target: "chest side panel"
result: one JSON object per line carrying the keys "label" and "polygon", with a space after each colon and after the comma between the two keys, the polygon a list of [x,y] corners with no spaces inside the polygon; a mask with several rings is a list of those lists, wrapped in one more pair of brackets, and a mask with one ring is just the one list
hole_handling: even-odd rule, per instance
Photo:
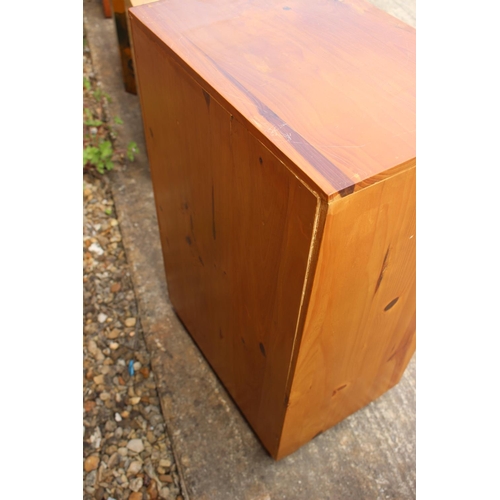
{"label": "chest side panel", "polygon": [[132,28],[143,117],[170,298],[180,318],[270,453],[276,452],[284,415],[284,395],[294,338],[299,319],[315,224],[319,206],[318,197],[306,187],[225,108],[169,56],[168,51],[141,29],[132,18]]}
{"label": "chest side panel", "polygon": [[293,378],[279,455],[284,456],[378,397],[398,382],[415,350],[415,166],[405,171],[343,199],[338,199],[330,204],[304,328]]}

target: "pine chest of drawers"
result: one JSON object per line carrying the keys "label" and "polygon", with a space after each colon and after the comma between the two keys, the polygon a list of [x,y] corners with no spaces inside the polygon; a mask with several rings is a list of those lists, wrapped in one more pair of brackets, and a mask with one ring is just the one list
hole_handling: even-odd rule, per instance
{"label": "pine chest of drawers", "polygon": [[167,0],[129,9],[138,84],[170,299],[181,320],[269,453],[279,460],[385,392],[399,381],[415,349],[415,30],[363,1],[287,0],[273,3],[266,0]]}

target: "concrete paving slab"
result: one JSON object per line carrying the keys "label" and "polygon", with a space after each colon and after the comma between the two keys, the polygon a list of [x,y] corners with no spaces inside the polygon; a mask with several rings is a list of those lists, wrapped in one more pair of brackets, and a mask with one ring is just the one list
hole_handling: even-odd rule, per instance
{"label": "concrete paving slab", "polygon": [[[138,97],[126,93],[123,86],[116,34],[112,19],[104,19],[100,0],[84,0],[84,22],[93,62],[104,91],[111,95],[110,116],[120,116],[124,122],[119,131],[118,146],[125,148],[130,140],[136,141],[142,153],[135,162],[112,172],[110,180],[139,307],[141,320],[155,375],[165,419],[179,467],[185,497],[192,500],[363,499],[415,499],[415,357],[411,362],[400,384],[379,399],[316,438],[295,453],[277,463],[269,457],[176,316],[169,300],[164,270]],[[415,3],[398,0],[373,0],[374,4],[411,25],[415,25]]]}

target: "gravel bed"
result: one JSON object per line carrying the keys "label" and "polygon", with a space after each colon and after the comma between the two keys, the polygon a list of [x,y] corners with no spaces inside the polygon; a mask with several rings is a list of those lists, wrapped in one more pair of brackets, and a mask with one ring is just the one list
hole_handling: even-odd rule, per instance
{"label": "gravel bed", "polygon": [[[118,222],[116,216],[108,178],[88,171],[84,175],[83,197],[84,202],[83,253],[84,312],[83,325],[83,426],[83,498],[103,500],[136,500],[163,499],[182,500],[178,473],[161,410],[154,375],[151,369],[149,356],[144,340],[138,310]],[[84,74],[92,83],[92,88],[84,92],[84,107],[99,106],[98,110],[92,109],[105,121],[105,111],[91,99],[92,90],[98,87],[93,71],[88,48],[84,48]]]}

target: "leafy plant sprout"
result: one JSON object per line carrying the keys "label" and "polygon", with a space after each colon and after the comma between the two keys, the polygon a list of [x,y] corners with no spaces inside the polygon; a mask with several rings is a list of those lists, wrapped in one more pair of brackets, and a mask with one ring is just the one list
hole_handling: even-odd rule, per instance
{"label": "leafy plant sprout", "polygon": [[[108,124],[104,114],[105,102],[111,102],[111,97],[99,88],[93,91],[93,86],[92,82],[89,78],[83,77],[83,89],[88,99],[93,99],[96,111],[94,112],[88,108],[84,108],[84,135],[83,166],[93,168],[101,175],[113,169],[115,162],[125,157],[131,162],[135,161],[135,156],[140,153],[136,142],[132,141],[129,143],[125,151],[114,148],[113,140],[117,137],[116,131]],[[123,120],[117,116],[113,120],[115,125],[123,125]]]}

